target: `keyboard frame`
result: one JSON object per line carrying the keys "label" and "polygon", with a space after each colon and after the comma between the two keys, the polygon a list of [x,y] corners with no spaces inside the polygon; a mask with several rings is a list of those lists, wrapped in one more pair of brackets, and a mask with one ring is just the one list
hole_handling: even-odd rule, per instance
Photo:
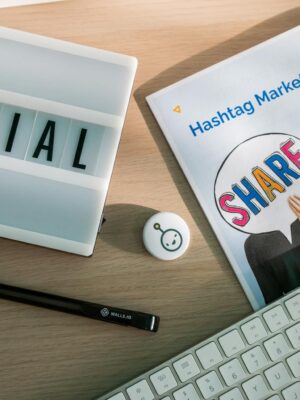
{"label": "keyboard frame", "polygon": [[[219,399],[223,394],[236,387],[241,389],[243,383],[258,375],[263,375],[263,371],[268,369],[277,364],[282,362],[289,372],[290,370],[287,364],[286,359],[299,351],[292,346],[289,339],[287,338],[290,348],[295,351],[275,361],[270,360],[270,357],[264,348],[263,343],[271,338],[285,331],[294,325],[300,322],[300,319],[293,320],[285,304],[286,301],[300,294],[300,287],[278,299],[227,328],[187,349],[181,353],[151,369],[146,371],[135,378],[127,382],[115,389],[95,399],[96,400],[108,400],[121,392],[125,397],[126,400],[131,400],[126,389],[144,379],[146,380],[154,396],[154,399],[163,399],[168,396],[172,399],[174,399],[173,393],[192,382],[200,400],[204,399],[196,382],[196,380],[212,371],[216,371],[218,377],[224,386],[224,390],[216,395],[216,397],[212,396],[207,400]],[[239,360],[247,374],[245,378],[238,383],[228,387],[219,371],[219,367],[236,358]],[[150,379],[151,375],[166,367],[170,367],[178,386],[161,395],[158,395]],[[248,373],[244,362],[240,356],[256,346],[260,346],[271,363],[253,373]],[[172,364],[189,354],[192,354],[200,370],[201,373],[183,382],[181,382]],[[208,369],[204,370],[196,353],[198,349],[210,343],[214,341],[223,357],[223,361]],[[242,325],[258,316],[261,320],[269,335],[249,346],[247,342],[244,334],[241,329]],[[271,332],[262,315],[278,305],[282,305],[290,322],[288,326],[273,332]],[[226,356],[218,340],[221,337],[235,329],[239,332],[245,344],[245,348],[230,357]],[[283,387],[276,391],[270,390],[269,398],[285,389],[285,387]],[[287,387],[297,382],[297,378],[291,376],[292,380]],[[241,391],[245,399],[244,390]],[[267,382],[265,376],[263,381]],[[270,387],[269,382],[266,387]]]}

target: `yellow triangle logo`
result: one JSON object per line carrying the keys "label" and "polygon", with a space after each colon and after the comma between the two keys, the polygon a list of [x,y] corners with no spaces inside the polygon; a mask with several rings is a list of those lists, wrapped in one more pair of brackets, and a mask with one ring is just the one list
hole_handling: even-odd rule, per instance
{"label": "yellow triangle logo", "polygon": [[182,111],[180,105],[176,105],[173,109],[173,111],[177,113],[181,113]]}

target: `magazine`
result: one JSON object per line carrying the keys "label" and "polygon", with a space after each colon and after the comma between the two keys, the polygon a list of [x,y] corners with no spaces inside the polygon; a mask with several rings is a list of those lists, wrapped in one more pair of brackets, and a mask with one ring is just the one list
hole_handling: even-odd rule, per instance
{"label": "magazine", "polygon": [[147,101],[210,223],[254,309],[258,309],[300,285],[300,27],[297,27],[180,81],[147,97]]}

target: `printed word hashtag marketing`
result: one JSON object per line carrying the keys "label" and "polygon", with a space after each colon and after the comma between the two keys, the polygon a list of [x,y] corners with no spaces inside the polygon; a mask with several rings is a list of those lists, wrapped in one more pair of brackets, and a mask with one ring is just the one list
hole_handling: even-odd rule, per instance
{"label": "printed word hashtag marketing", "polygon": [[189,124],[189,132],[192,133],[193,137],[196,137],[237,118],[246,115],[251,115],[255,113],[257,108],[261,107],[291,93],[300,88],[300,72],[296,78],[286,82],[283,79],[279,85],[270,89],[265,89],[253,95],[252,98],[246,101],[241,105],[237,105],[232,107],[228,106],[226,110],[222,111],[216,111],[213,116],[207,119],[198,120],[191,124]]}

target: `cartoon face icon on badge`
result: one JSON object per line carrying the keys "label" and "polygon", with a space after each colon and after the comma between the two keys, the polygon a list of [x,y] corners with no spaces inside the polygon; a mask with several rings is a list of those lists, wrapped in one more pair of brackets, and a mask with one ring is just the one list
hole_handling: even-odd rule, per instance
{"label": "cartoon face icon on badge", "polygon": [[168,229],[164,231],[162,229],[159,223],[155,223],[153,226],[155,230],[159,230],[162,233],[161,238],[161,244],[164,249],[168,251],[173,252],[177,250],[181,247],[183,241],[182,236],[178,230],[174,229]]}

